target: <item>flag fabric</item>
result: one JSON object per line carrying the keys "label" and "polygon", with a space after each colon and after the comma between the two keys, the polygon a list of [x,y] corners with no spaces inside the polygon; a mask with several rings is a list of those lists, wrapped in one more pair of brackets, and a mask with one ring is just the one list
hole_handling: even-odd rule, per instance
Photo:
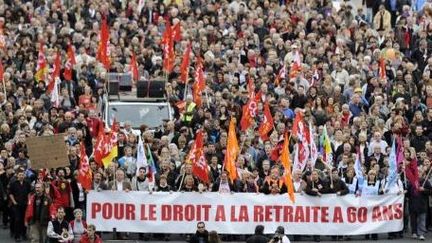
{"label": "flag fabric", "polygon": [[281,163],[284,168],[285,183],[287,187],[288,195],[292,203],[295,203],[295,197],[293,184],[292,177],[291,164],[289,146],[289,139],[287,133],[285,133],[284,136],[284,141],[280,158]]}
{"label": "flag fabric", "polygon": [[310,153],[311,167],[314,168],[315,166],[316,161],[318,157],[318,150],[315,142],[314,135],[314,131],[313,127],[311,123],[309,123],[309,135],[310,149]]}
{"label": "flag fabric", "polygon": [[85,150],[84,142],[81,142],[80,147],[80,161],[78,178],[78,182],[80,182],[83,189],[87,190],[91,190],[92,188],[92,172],[90,168],[89,161],[89,159],[86,153],[86,148]]}
{"label": "flag fabric", "polygon": [[172,28],[171,33],[173,41],[177,42],[181,41],[181,26],[179,21],[178,23],[171,27]]}
{"label": "flag fabric", "polygon": [[61,63],[60,54],[61,53],[57,52],[54,63],[54,66],[50,81],[47,87],[47,91],[49,92],[50,96],[50,100],[55,108],[60,106],[59,95],[59,89],[58,87],[60,83],[59,76],[60,78]]}
{"label": "flag fabric", "polygon": [[39,49],[37,65],[35,77],[36,82],[37,81],[42,81],[40,80],[46,81],[46,76],[48,72],[48,68],[46,59],[44,51],[44,45],[41,41],[39,44]]}
{"label": "flag fabric", "polygon": [[99,166],[103,166],[102,159],[106,153],[105,148],[107,147],[106,142],[105,135],[103,129],[100,129],[96,139],[96,142],[93,154],[93,157],[95,161]]}
{"label": "flag fabric", "polygon": [[246,131],[252,124],[256,116],[257,110],[257,103],[259,102],[259,98],[257,102],[257,98],[255,94],[255,87],[253,79],[249,79],[248,81],[247,88],[249,100],[248,101],[242,108],[242,114],[240,122],[240,125],[241,131]]}
{"label": "flag fabric", "polygon": [[286,78],[286,65],[283,65],[280,69],[276,77],[274,82],[275,86],[279,85],[280,81]]}
{"label": "flag fabric", "polygon": [[379,78],[384,79],[386,79],[386,65],[385,60],[384,58],[380,58],[379,63]]}
{"label": "flag fabric", "polygon": [[294,54],[293,58],[293,62],[291,66],[290,73],[290,78],[295,78],[299,72],[300,72],[302,68],[301,64],[301,60],[299,51],[296,51]]}
{"label": "flag fabric", "polygon": [[132,74],[132,77],[134,81],[138,81],[139,79],[139,75],[138,66],[135,54],[132,50],[131,57],[130,70]]}
{"label": "flag fabric", "polygon": [[97,55],[97,60],[101,62],[106,70],[110,70],[110,65],[109,42],[110,37],[109,28],[106,17],[104,16],[103,15],[102,20],[100,32],[100,40]]}
{"label": "flag fabric", "polygon": [[4,69],[3,64],[1,58],[0,61],[0,82],[1,82],[5,81],[3,80],[4,78]]}
{"label": "flag fabric", "polygon": [[398,176],[397,160],[396,143],[396,139],[393,139],[393,141],[391,149],[389,156],[389,162],[388,181],[385,190],[387,191],[397,182]]}
{"label": "flag fabric", "polygon": [[361,193],[364,180],[362,165],[361,160],[361,154],[359,148],[357,151],[356,158],[354,166],[354,170],[356,175],[358,188],[358,191]]}
{"label": "flag fabric", "polygon": [[405,174],[407,179],[412,186],[413,188],[414,193],[418,193],[418,190],[420,186],[419,183],[419,176],[417,159],[416,157],[412,159],[411,160],[407,167],[406,165],[405,172]]}
{"label": "flag fabric", "polygon": [[264,141],[268,140],[268,136],[267,134],[273,129],[274,125],[272,116],[268,102],[267,101],[264,105],[264,113],[263,120],[259,127],[258,131],[261,139]]}
{"label": "flag fabric", "polygon": [[237,177],[237,171],[235,163],[240,150],[237,139],[235,124],[235,122],[233,118],[231,118],[229,125],[227,144],[224,163],[224,166],[229,175],[231,182],[234,182]]}
{"label": "flag fabric", "polygon": [[137,11],[138,9],[138,15],[140,15],[142,10],[145,5],[146,0],[138,0]]}
{"label": "flag fabric", "polygon": [[117,157],[118,155],[117,134],[119,130],[119,126],[115,119],[114,119],[111,127],[111,131],[106,135],[105,136],[105,143],[104,141],[105,149],[104,147],[105,153],[102,159],[102,164],[103,164],[105,168],[113,161],[113,159]]}
{"label": "flag fabric", "polygon": [[312,76],[310,84],[311,86],[315,86],[319,81],[320,79],[320,75],[318,71],[318,68],[315,68]]}
{"label": "flag fabric", "polygon": [[157,172],[157,170],[155,164],[150,147],[151,146],[147,145],[148,159],[147,157],[148,167],[148,171],[147,176],[151,183],[155,181],[155,175]]}
{"label": "flag fabric", "polygon": [[163,69],[167,74],[171,73],[174,67],[175,57],[174,46],[173,29],[172,29],[169,21],[168,20],[165,26],[165,30],[163,34],[162,42],[160,43],[164,46],[163,49]]}
{"label": "flag fabric", "polygon": [[330,166],[332,166],[333,159],[331,143],[327,133],[327,129],[325,124],[324,126],[323,133],[321,137],[321,142],[323,158],[323,162]]}
{"label": "flag fabric", "polygon": [[137,137],[139,137],[137,149],[136,164],[137,169],[136,172],[137,176],[140,168],[143,167],[147,168],[148,164],[147,162],[147,158],[145,154],[145,151],[143,141],[141,135]]}
{"label": "flag fabric", "polygon": [[195,81],[193,85],[193,101],[199,108],[202,104],[202,101],[201,96],[202,98],[202,93],[205,89],[206,87],[204,73],[203,69],[202,58],[198,57],[196,65],[195,76]]}
{"label": "flag fabric", "polygon": [[192,50],[191,46],[191,42],[189,42],[185,51],[183,55],[182,62],[180,68],[180,81],[185,84],[189,83],[188,82],[189,73],[190,55]]}
{"label": "flag fabric", "polygon": [[63,73],[64,79],[68,81],[72,80],[73,70],[73,66],[76,64],[75,55],[71,44],[68,44],[67,55],[67,60],[65,64],[64,72]]}
{"label": "flag fabric", "polygon": [[310,140],[309,130],[304,121],[302,112],[297,112],[293,123],[292,134],[294,136],[297,138],[297,143],[294,156],[294,169],[299,169],[297,170],[303,171],[306,166],[308,160],[310,156],[310,148],[309,150],[310,143],[309,138]]}
{"label": "flag fabric", "polygon": [[397,153],[396,155],[397,167],[400,168],[400,166],[403,162],[404,158],[404,147],[402,139],[399,135],[396,140],[397,142]]}
{"label": "flag fabric", "polygon": [[192,163],[192,171],[193,175],[197,177],[200,180],[205,183],[209,183],[208,170],[208,165],[205,157],[204,150],[203,132],[201,129],[197,132],[196,136],[195,141],[191,150],[191,152],[189,155],[190,162]]}

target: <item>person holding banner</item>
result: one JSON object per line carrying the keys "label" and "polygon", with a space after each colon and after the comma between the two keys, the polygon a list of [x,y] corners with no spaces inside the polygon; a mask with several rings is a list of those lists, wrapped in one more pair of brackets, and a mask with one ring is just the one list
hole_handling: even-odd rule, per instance
{"label": "person holding banner", "polygon": [[[380,182],[377,177],[377,173],[374,169],[370,169],[366,177],[362,186],[361,196],[373,195],[377,195],[379,194]],[[378,234],[369,234],[365,236],[365,240],[366,239],[372,238],[372,240],[377,240],[378,238]]]}

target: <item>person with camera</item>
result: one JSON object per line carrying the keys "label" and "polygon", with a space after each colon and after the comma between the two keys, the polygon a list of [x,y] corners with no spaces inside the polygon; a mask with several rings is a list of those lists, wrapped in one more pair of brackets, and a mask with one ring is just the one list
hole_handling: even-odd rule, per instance
{"label": "person with camera", "polygon": [[289,238],[285,235],[284,231],[285,231],[283,226],[278,226],[273,237],[268,243],[290,243],[290,242]]}

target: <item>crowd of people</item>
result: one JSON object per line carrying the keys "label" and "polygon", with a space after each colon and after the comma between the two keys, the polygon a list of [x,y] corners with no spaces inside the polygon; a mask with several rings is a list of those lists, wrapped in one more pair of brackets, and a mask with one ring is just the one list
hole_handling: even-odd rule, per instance
{"label": "crowd of people", "polygon": [[[425,0],[362,0],[363,6],[353,6],[343,1],[336,6],[329,0],[226,0],[218,1],[208,0],[68,1],[6,1],[0,5],[0,39],[2,90],[0,94],[0,200],[3,225],[18,242],[29,237],[34,242],[50,241],[101,242],[94,225],[87,225],[83,219],[87,192],[78,179],[82,147],[88,157],[92,176],[91,190],[147,191],[208,191],[237,193],[248,192],[271,194],[287,193],[287,187],[282,175],[286,172],[280,162],[279,153],[286,131],[292,132],[295,119],[301,116],[314,141],[319,149],[324,146],[322,138],[324,131],[330,140],[330,151],[301,159],[306,166],[292,171],[295,192],[318,196],[326,193],[368,195],[402,193],[406,195],[405,226],[402,232],[389,232],[388,238],[403,237],[404,230],[422,241],[431,225],[432,87],[432,4]],[[133,70],[132,58],[136,61],[139,74],[146,80],[165,80],[165,97],[174,110],[173,119],[164,122],[163,127],[155,130],[152,124],[143,124],[139,130],[147,150],[146,156],[153,158],[156,170],[153,178],[148,176],[152,168],[136,166],[138,136],[129,122],[120,120],[117,138],[118,156],[105,166],[93,156],[98,133],[104,126],[102,115],[109,72],[125,73]],[[48,136],[63,132],[68,149],[69,167],[33,169],[25,139],[36,136]],[[208,167],[209,182],[205,183],[193,173],[193,165],[187,161],[198,130],[203,132],[204,152]],[[240,148],[235,164],[237,174],[234,181],[224,166],[230,120],[234,120]],[[401,152],[397,182],[388,189],[391,147],[397,141]],[[107,48],[110,64],[101,63],[99,55],[102,23],[104,19],[109,27],[109,42]],[[167,54],[164,33],[176,24],[180,29],[174,43],[173,59]],[[293,133],[289,145],[293,162],[303,140]],[[190,63],[184,68],[183,54],[187,51],[191,46]],[[261,129],[261,125],[268,122],[267,107],[273,123],[269,130]],[[41,76],[41,52],[45,57],[47,74]],[[61,58],[61,70],[55,70],[57,52]],[[361,157],[361,169],[355,168],[356,157]],[[54,99],[52,82],[60,88]],[[75,52],[74,63],[70,62],[70,52]],[[240,123],[249,117],[247,128]],[[172,69],[165,67],[168,61],[173,62]]]}

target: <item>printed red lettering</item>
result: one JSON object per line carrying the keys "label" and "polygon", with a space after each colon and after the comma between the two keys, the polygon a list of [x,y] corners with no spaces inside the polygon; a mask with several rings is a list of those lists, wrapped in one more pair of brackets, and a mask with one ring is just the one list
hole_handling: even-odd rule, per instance
{"label": "printed red lettering", "polygon": [[114,206],[114,218],[118,220],[120,220],[124,218],[124,204],[120,203],[119,205],[119,203],[115,203]]}
{"label": "printed red lettering", "polygon": [[347,219],[349,223],[355,223],[356,221],[356,208],[354,207],[348,207],[347,209],[347,213],[348,219]]}
{"label": "printed red lettering", "polygon": [[265,221],[267,222],[271,222],[272,220],[272,212],[271,210],[272,206],[265,206]]}
{"label": "printed red lettering", "polygon": [[328,209],[330,208],[326,207],[322,207],[321,210],[321,222],[326,223],[328,223],[329,222],[328,217]]}
{"label": "printed red lettering", "polygon": [[174,221],[183,221],[183,219],[182,206],[180,205],[173,205],[173,215]]}
{"label": "printed red lettering", "polygon": [[394,210],[394,219],[399,220],[397,219],[402,219],[403,215],[403,205],[401,203],[397,203],[396,205],[395,203]]}
{"label": "printed red lettering", "polygon": [[241,222],[248,222],[249,220],[248,214],[248,210],[247,206],[243,205],[241,207],[240,205],[239,220]]}
{"label": "printed red lettering", "polygon": [[171,211],[171,205],[162,205],[161,208],[161,220],[164,221],[170,221],[172,216]]}
{"label": "printed red lettering", "polygon": [[283,206],[278,205],[274,205],[276,206],[273,206],[275,210],[275,222],[280,222],[280,215],[282,207]]}
{"label": "printed red lettering", "polygon": [[254,207],[254,222],[262,222],[264,219],[263,211],[264,211],[262,206],[257,206],[259,205],[255,206]]}
{"label": "printed red lettering", "polygon": [[113,212],[112,204],[108,203],[104,203],[102,206],[102,217],[105,219],[111,219],[112,217],[112,210]]}
{"label": "printed red lettering", "polygon": [[283,216],[284,214],[283,222],[293,222],[293,207],[291,206],[285,206],[284,208],[284,212]]}
{"label": "printed red lettering", "polygon": [[102,208],[100,203],[92,203],[91,210],[91,218],[94,219],[96,218],[96,214],[100,212]]}
{"label": "printed red lettering", "polygon": [[297,206],[295,210],[295,213],[294,222],[304,222],[304,216],[303,207],[301,206]]}
{"label": "printed red lettering", "polygon": [[226,221],[225,210],[223,205],[218,205],[216,209],[216,214],[215,221],[217,222],[222,221]]}
{"label": "printed red lettering", "polygon": [[230,221],[232,222],[236,222],[239,220],[236,218],[235,211],[235,206],[231,206],[231,212],[230,210],[231,214],[231,218]]}
{"label": "printed red lettering", "polygon": [[333,223],[343,223],[342,211],[341,207],[336,207],[334,208]]}
{"label": "printed red lettering", "polygon": [[357,217],[359,222],[361,223],[365,223],[367,220],[367,209],[364,207],[360,207],[358,211],[358,213]]}
{"label": "printed red lettering", "polygon": [[318,215],[318,211],[320,210],[320,207],[316,206],[314,207],[312,207],[313,215],[313,222],[318,222],[318,217],[319,219]]}
{"label": "printed red lettering", "polygon": [[204,210],[204,217],[203,221],[209,221],[209,214],[211,206],[212,205],[202,205],[202,207]]}
{"label": "printed red lettering", "polygon": [[382,209],[382,213],[384,220],[393,220],[393,214],[392,205],[388,205],[390,206],[383,206]]}
{"label": "printed red lettering", "polygon": [[372,215],[372,221],[375,222],[384,220],[382,218],[382,216],[379,206],[377,206],[373,208]]}
{"label": "printed red lettering", "polygon": [[193,205],[186,205],[185,208],[184,219],[187,221],[191,221],[195,220],[195,210]]}
{"label": "printed red lettering", "polygon": [[135,220],[135,205],[133,204],[126,204],[126,219],[129,220]]}
{"label": "printed red lettering", "polygon": [[156,205],[152,204],[150,205],[149,206],[149,220],[154,221],[156,221],[157,220],[156,215]]}

